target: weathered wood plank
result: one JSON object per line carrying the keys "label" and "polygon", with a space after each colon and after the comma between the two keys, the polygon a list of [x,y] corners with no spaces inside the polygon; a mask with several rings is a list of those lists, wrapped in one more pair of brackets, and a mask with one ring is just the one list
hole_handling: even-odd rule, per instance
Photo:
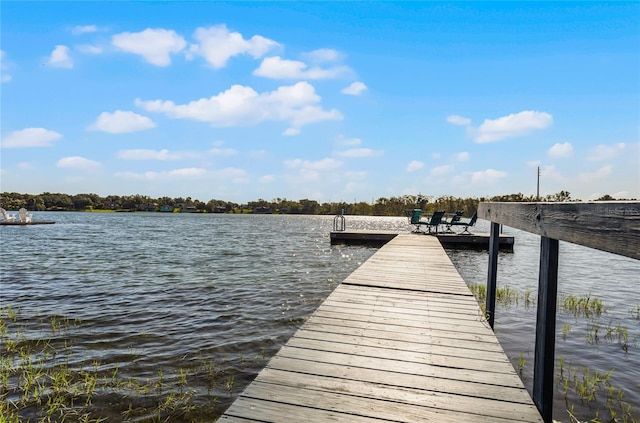
{"label": "weathered wood plank", "polygon": [[450,368],[454,368],[472,370],[482,370],[495,373],[501,373],[510,374],[514,372],[513,367],[506,357],[502,362],[494,361],[484,358],[482,353],[473,358],[467,358],[447,355],[447,351],[439,351],[435,345],[431,352],[423,353],[424,352],[409,351],[372,347],[364,345],[332,343],[324,340],[302,339],[297,337],[293,337],[287,342],[286,347],[319,351],[336,352],[351,355],[357,355],[370,357],[391,359],[413,363],[425,363],[438,366],[445,366]]}
{"label": "weathered wood plank", "polygon": [[464,379],[458,379],[449,377],[443,378],[435,376],[425,377],[423,375],[403,372],[396,372],[391,369],[377,369],[320,362],[277,356],[269,364],[266,370],[282,371],[330,377],[337,379],[355,380],[379,384],[389,385],[390,381],[397,382],[397,386],[416,389],[500,400],[507,398],[513,402],[531,405],[531,399],[524,386],[505,386],[471,381]]}
{"label": "weathered wood plank", "polygon": [[340,284],[332,294],[331,297],[335,294],[339,299],[341,295],[350,295],[356,298],[366,295],[368,297],[374,297],[380,301],[393,301],[402,302],[407,304],[411,304],[415,302],[422,303],[427,297],[430,302],[438,301],[442,303],[461,304],[472,304],[477,307],[477,302],[474,297],[454,295],[445,293],[429,293],[426,297],[414,292],[402,290],[391,290],[374,287],[365,287],[353,286],[346,284]]}
{"label": "weathered wood plank", "polygon": [[[514,417],[520,417],[519,421],[530,421],[524,413],[519,416],[514,416],[510,419],[498,418],[480,414],[481,410],[475,409],[476,413],[467,413],[434,407],[424,406],[345,394],[341,392],[335,392],[312,389],[304,389],[282,385],[266,384],[256,381],[247,388],[242,397],[260,400],[267,400],[283,404],[292,404],[325,411],[352,410],[354,415],[392,421],[408,421],[421,422],[426,421],[449,422],[501,422],[512,421]],[[280,421],[285,421],[285,416],[280,415]],[[286,419],[291,419],[290,414]]]}
{"label": "weathered wood plank", "polygon": [[476,332],[462,331],[455,331],[447,324],[432,325],[431,327],[409,327],[401,325],[392,325],[367,321],[362,321],[352,320],[346,321],[338,316],[330,317],[314,315],[310,317],[307,323],[316,323],[330,325],[336,327],[343,327],[366,330],[402,333],[409,332],[414,335],[451,337],[455,337],[458,339],[476,342],[489,342],[493,343],[497,342],[495,335],[486,332],[482,334]]}
{"label": "weathered wood plank", "polygon": [[419,333],[404,331],[394,331],[379,329],[372,329],[348,326],[319,324],[314,322],[307,322],[300,328],[308,331],[355,336],[365,338],[373,338],[391,341],[425,344],[428,345],[433,344],[465,349],[471,353],[475,350],[487,351],[503,353],[502,347],[494,337],[484,337],[476,336],[471,340],[467,340],[445,331],[423,331]]}
{"label": "weathered wood plank", "polygon": [[481,391],[476,392],[477,396],[470,396],[441,392],[439,388],[435,386],[429,391],[429,395],[425,395],[425,389],[394,386],[387,383],[375,383],[354,379],[338,379],[321,375],[302,374],[294,372],[266,369],[257,380],[262,383],[271,383],[275,385],[285,385],[289,388],[298,389],[308,389],[323,392],[338,392],[343,395],[351,395],[367,399],[383,400],[415,406],[419,406],[474,415],[481,409],[484,416],[508,419],[519,415],[521,420],[536,421],[537,410],[534,405],[518,402],[509,402],[493,398],[486,398]]}
{"label": "weathered wood plank", "polygon": [[397,317],[394,317],[392,313],[371,315],[339,312],[323,309],[317,309],[315,315],[320,317],[331,318],[338,320],[359,322],[376,323],[384,325],[396,326],[404,328],[407,330],[426,329],[430,328],[443,330],[453,332],[470,332],[480,334],[491,335],[492,331],[486,322],[481,322],[482,316],[478,315],[477,321],[453,321],[445,317],[438,318],[434,316],[420,320],[401,320]]}
{"label": "weathered wood plank", "polygon": [[[444,314],[454,319],[471,320],[476,320],[476,314],[480,311],[479,307],[464,307],[443,305],[426,303],[421,307],[415,306],[402,308],[403,313],[408,317],[414,315],[421,316],[437,314]],[[327,301],[322,305],[325,307],[359,309],[367,309],[371,307],[372,303],[368,302],[358,301],[350,302],[345,299],[338,301]],[[375,305],[377,310],[391,312],[398,312],[399,305],[378,305],[379,303]]]}
{"label": "weathered wood plank", "polygon": [[[429,363],[421,362],[417,363],[385,358],[365,356],[329,351],[316,351],[307,349],[291,348],[284,346],[276,357],[304,360],[312,367],[316,363],[322,363],[334,365],[377,370],[382,369],[396,373],[412,374],[417,376],[464,381],[518,388],[523,387],[522,382],[515,372],[507,373],[498,373],[474,369],[466,369],[451,367],[445,367]],[[394,382],[401,385],[404,382],[400,379]]]}
{"label": "weathered wood plank", "polygon": [[479,349],[470,349],[447,345],[445,342],[433,343],[426,343],[412,342],[396,339],[390,340],[377,337],[364,337],[360,335],[355,335],[314,331],[303,328],[296,333],[296,339],[302,339],[336,343],[340,343],[346,346],[351,345],[356,346],[381,348],[392,353],[396,351],[413,352],[427,354],[438,354],[450,357],[456,357],[491,361],[506,362],[510,362],[502,351],[490,351]]}
{"label": "weathered wood plank", "polygon": [[293,421],[310,422],[339,422],[372,423],[380,422],[380,419],[356,415],[340,411],[331,411],[294,404],[290,404],[268,400],[257,399],[240,396],[217,422],[246,422],[250,421],[263,422],[278,422],[289,423]]}
{"label": "weathered wood plank", "polygon": [[549,238],[573,243],[633,258],[640,259],[640,202],[620,202],[597,202],[589,203],[573,202],[551,203],[510,203],[480,202],[478,209],[478,217],[490,221],[526,231]]}

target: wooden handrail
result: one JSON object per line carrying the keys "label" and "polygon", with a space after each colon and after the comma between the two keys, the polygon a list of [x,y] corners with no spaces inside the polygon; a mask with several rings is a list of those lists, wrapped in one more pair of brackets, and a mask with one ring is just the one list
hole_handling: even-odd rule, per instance
{"label": "wooden handrail", "polygon": [[640,260],[640,202],[615,201],[613,202],[585,202],[535,203],[480,202],[478,209],[478,217],[493,222],[553,239],[565,241]]}

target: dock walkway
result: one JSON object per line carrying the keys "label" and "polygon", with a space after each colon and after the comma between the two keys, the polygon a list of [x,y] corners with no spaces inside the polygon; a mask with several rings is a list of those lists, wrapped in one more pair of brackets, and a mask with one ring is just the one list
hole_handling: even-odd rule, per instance
{"label": "dock walkway", "polygon": [[218,421],[225,422],[249,421],[270,422],[312,421],[383,422],[502,422],[513,421],[542,422],[541,416],[490,327],[486,322],[476,301],[436,237],[399,234],[344,280],[272,359]]}

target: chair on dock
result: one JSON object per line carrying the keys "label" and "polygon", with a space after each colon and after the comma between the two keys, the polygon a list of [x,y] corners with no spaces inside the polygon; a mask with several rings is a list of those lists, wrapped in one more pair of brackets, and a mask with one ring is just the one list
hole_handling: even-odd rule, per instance
{"label": "chair on dock", "polygon": [[441,223],[443,223],[442,220],[445,214],[445,210],[439,210],[434,212],[430,219],[426,224],[428,228],[428,233],[432,233],[433,230],[437,235],[438,231],[438,228]]}
{"label": "chair on dock", "polygon": [[445,212],[444,210],[435,211],[431,217],[427,220],[422,218],[422,209],[413,209],[410,215],[408,215],[410,224],[416,227],[414,229],[412,232],[418,233],[422,233],[421,226],[426,226],[428,233],[438,233],[438,226],[443,223],[442,220],[444,216]]}
{"label": "chair on dock", "polygon": [[445,234],[446,233],[451,233],[455,232],[451,229],[451,226],[458,224],[461,220],[462,215],[464,214],[464,210],[457,210],[454,215],[453,215],[449,221],[443,220],[443,222],[446,226]]}
{"label": "chair on dock", "polygon": [[422,211],[421,209],[414,209],[412,210],[405,210],[405,214],[406,214],[409,220],[409,224],[413,226],[414,226],[412,232],[416,232],[414,233],[420,232],[420,225],[425,223],[421,221]]}
{"label": "chair on dock", "polygon": [[0,208],[0,214],[2,215],[3,219],[3,221],[10,222],[14,222],[16,216],[14,215],[9,215],[5,209],[4,208]]}
{"label": "chair on dock", "polygon": [[450,228],[450,226],[456,226],[454,225],[464,226],[464,230],[460,233],[463,234],[471,234],[469,231],[469,227],[470,227],[474,226],[477,220],[477,212],[476,210],[468,221],[464,221],[460,220],[455,222],[449,222],[448,224],[448,228]]}

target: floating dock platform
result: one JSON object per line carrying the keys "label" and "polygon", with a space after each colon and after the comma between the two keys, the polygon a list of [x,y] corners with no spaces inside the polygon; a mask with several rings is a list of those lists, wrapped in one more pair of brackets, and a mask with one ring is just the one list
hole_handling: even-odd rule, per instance
{"label": "floating dock platform", "polygon": [[[343,231],[334,231],[330,232],[330,236],[331,244],[382,246],[400,234],[407,232],[387,231],[365,230],[347,230]],[[418,237],[425,236],[437,238],[444,248],[489,250],[490,235],[486,233],[456,234],[446,233],[431,234],[416,233],[410,233],[409,235]],[[500,235],[499,240],[499,249],[503,251],[513,251],[514,241],[514,237],[508,236]]]}
{"label": "floating dock platform", "polygon": [[29,222],[13,221],[0,221],[0,225],[5,226],[25,226],[36,225],[49,224],[53,224],[56,222],[52,221],[33,221]]}

